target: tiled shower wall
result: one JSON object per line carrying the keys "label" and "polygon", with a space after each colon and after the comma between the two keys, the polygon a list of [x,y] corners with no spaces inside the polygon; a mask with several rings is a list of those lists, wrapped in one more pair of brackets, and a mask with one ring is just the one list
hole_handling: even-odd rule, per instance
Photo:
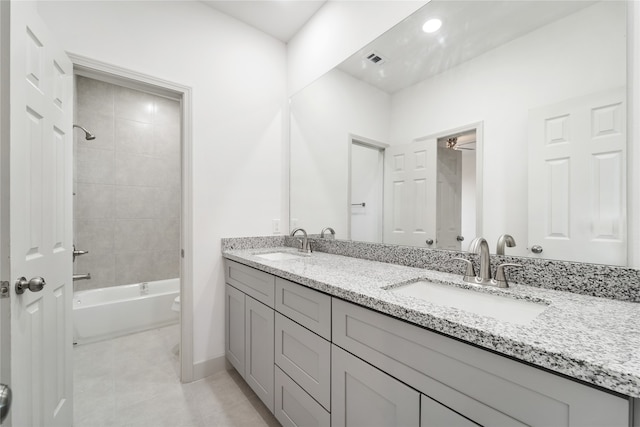
{"label": "tiled shower wall", "polygon": [[75,128],[74,149],[74,241],[78,250],[89,250],[88,254],[77,257],[74,266],[74,274],[91,273],[92,279],[76,281],[74,285],[76,290],[90,289],[179,277],[180,216],[180,105],[177,101],[83,77],[76,76],[76,104],[75,123],[85,127],[97,136],[94,141],[85,141],[83,131]]}

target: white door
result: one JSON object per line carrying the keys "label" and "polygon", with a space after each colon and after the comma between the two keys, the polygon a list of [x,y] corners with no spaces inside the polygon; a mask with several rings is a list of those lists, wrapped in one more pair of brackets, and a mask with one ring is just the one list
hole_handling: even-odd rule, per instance
{"label": "white door", "polygon": [[436,248],[436,211],[437,145],[437,139],[426,139],[412,142],[411,144],[392,146],[385,150],[384,228],[384,243],[427,247]]}
{"label": "white door", "polygon": [[461,236],[462,220],[461,216],[462,206],[462,152],[458,150],[454,150],[441,146],[437,149],[437,204],[436,233],[437,247],[441,249],[456,250],[460,250],[461,246],[461,242],[458,237]]}
{"label": "white door", "polygon": [[[11,385],[14,395],[11,417],[13,426],[72,426],[72,329],[71,318],[72,284],[71,254],[72,244],[72,64],[62,49],[57,46],[38,16],[33,2],[11,2],[10,23],[10,104],[10,219],[11,333]],[[47,282],[39,293],[29,290],[19,295],[13,288],[13,282],[22,275],[29,281],[40,276]]]}
{"label": "white door", "polygon": [[353,143],[351,143],[351,167],[350,218],[350,240],[381,243],[383,226],[382,221],[383,185],[383,151],[375,147]]}
{"label": "white door", "polygon": [[539,257],[585,262],[621,265],[626,265],[626,117],[625,92],[623,87],[574,99],[530,111],[529,120],[529,248],[536,244],[542,247]]}

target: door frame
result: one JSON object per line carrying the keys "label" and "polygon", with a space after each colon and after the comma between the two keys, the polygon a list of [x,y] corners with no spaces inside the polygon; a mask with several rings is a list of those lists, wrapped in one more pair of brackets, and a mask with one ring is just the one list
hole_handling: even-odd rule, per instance
{"label": "door frame", "polygon": [[[10,109],[9,90],[9,68],[8,63],[10,55],[9,36],[10,22],[9,2],[0,1],[0,51],[2,66],[0,70],[0,281],[12,282],[8,275],[10,270],[9,254],[10,250],[9,241],[10,229],[9,217],[9,143],[10,139],[9,114]],[[11,352],[10,331],[10,298],[0,298],[0,383],[10,384],[10,356]],[[8,426],[12,417],[8,417],[6,422],[1,425]]]}
{"label": "door frame", "polygon": [[483,224],[483,142],[484,136],[483,125],[483,121],[477,122],[442,131],[422,137],[414,139],[414,141],[421,141],[429,139],[433,139],[437,140],[452,135],[475,130],[476,134],[476,207],[476,236],[482,236]]}
{"label": "door frame", "polygon": [[[384,159],[385,149],[390,145],[372,139],[349,133],[348,136],[348,173],[346,210],[347,214],[347,238],[351,241],[351,217],[352,213],[351,206],[352,201],[351,200],[352,196],[351,192],[352,186],[352,146],[355,144],[377,150],[382,154],[383,158],[382,173],[384,178]],[[382,194],[380,219],[382,223],[383,230],[382,231],[384,237],[384,208],[384,180],[382,180],[381,185],[383,186],[382,190]]]}
{"label": "door frame", "polygon": [[180,320],[180,378],[182,383],[194,381],[193,335],[193,220],[192,139],[192,87],[172,82],[142,73],[72,53],[66,52],[74,66],[74,75],[79,75],[130,88],[149,92],[150,88],[155,94],[176,99],[181,103],[181,249],[180,276],[180,297],[181,301]]}

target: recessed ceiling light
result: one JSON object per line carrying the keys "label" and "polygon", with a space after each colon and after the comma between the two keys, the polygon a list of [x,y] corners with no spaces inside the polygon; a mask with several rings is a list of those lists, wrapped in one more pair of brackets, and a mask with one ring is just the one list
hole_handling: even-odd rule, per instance
{"label": "recessed ceiling light", "polygon": [[425,22],[425,23],[422,28],[423,31],[427,33],[431,33],[435,32],[440,29],[442,25],[442,21],[441,20],[436,18],[432,18]]}

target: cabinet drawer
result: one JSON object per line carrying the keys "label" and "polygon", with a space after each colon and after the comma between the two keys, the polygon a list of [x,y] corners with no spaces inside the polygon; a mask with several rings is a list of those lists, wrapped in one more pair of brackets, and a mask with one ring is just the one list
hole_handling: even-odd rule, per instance
{"label": "cabinet drawer", "polygon": [[238,263],[230,260],[225,260],[225,279],[227,283],[235,287],[255,299],[272,308],[274,307],[275,284],[275,276]]}
{"label": "cabinet drawer", "polygon": [[276,310],[328,340],[331,340],[331,298],[330,296],[311,289],[280,278],[276,278],[276,299],[275,303]]}
{"label": "cabinet drawer", "polygon": [[279,368],[276,365],[275,372],[275,416],[282,425],[286,427],[326,427],[330,426],[330,414],[317,402]]}
{"label": "cabinet drawer", "polygon": [[622,398],[446,337],[382,314],[334,298],[332,302],[333,342],[464,416],[482,425],[581,426],[629,426],[629,401]]}
{"label": "cabinet drawer", "polygon": [[276,313],[275,330],[275,363],[325,408],[330,411],[330,393],[331,347],[330,343],[317,335],[278,313]]}

